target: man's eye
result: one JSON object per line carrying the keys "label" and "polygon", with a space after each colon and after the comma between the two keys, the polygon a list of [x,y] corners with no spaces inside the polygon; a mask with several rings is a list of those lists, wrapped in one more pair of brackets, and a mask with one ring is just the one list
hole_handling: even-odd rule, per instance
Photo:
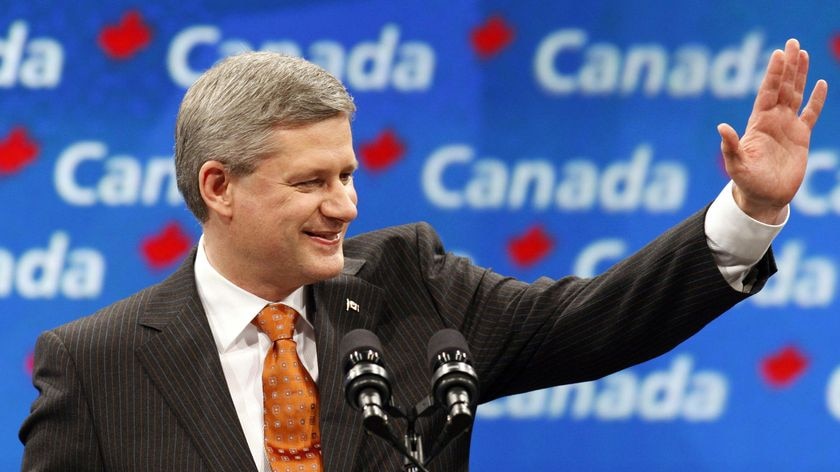
{"label": "man's eye", "polygon": [[295,184],[295,187],[306,189],[316,188],[320,186],[321,184],[321,180],[319,179],[312,179],[314,180],[310,180],[301,182]]}
{"label": "man's eye", "polygon": [[350,173],[340,174],[340,179],[343,184],[347,184],[350,183],[353,179],[353,175]]}

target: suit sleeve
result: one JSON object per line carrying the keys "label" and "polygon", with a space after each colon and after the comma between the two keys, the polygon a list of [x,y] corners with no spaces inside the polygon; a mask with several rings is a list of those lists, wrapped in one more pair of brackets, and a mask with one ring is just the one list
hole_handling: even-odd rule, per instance
{"label": "suit sleeve", "polygon": [[[703,229],[704,211],[700,211],[599,276],[589,279],[566,277],[554,281],[543,277],[530,285],[474,266],[464,259],[444,252],[436,234],[427,226],[417,227],[418,260],[426,276],[428,289],[445,324],[463,331],[469,343],[480,380],[482,403],[503,396],[547,387],[596,379],[655,357],[670,350],[749,295],[735,291],[723,278],[712,257]],[[776,269],[769,251],[750,273],[755,293]]]}
{"label": "suit sleeve", "polygon": [[77,376],[74,362],[61,339],[54,332],[46,332],[41,335],[36,343],[33,374],[33,383],[40,394],[33,404],[30,413],[20,429],[19,436],[25,447],[22,471],[104,471],[96,436],[85,397]]}

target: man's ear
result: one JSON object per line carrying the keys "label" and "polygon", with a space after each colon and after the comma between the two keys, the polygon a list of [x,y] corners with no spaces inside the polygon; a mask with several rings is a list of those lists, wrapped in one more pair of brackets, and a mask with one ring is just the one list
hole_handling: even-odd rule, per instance
{"label": "man's ear", "polygon": [[199,170],[198,180],[200,193],[209,211],[214,212],[224,217],[230,217],[232,209],[231,174],[224,164],[218,161],[211,160],[204,163]]}

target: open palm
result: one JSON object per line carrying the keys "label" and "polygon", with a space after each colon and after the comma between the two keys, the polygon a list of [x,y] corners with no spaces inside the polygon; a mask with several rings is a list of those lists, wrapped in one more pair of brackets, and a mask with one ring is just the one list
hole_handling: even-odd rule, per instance
{"label": "open palm", "polygon": [[811,131],[823,107],[827,92],[827,83],[821,79],[817,82],[805,108],[799,113],[808,72],[809,59],[806,51],[800,50],[798,42],[793,39],[787,41],[785,51],[774,51],[758,93],[744,135],[741,139],[729,124],[719,124],[718,129],[722,139],[721,147],[727,172],[735,183],[734,197],[741,209],[754,218],[771,224],[778,223],[784,214],[783,210],[793,198],[802,182],[806,167]]}

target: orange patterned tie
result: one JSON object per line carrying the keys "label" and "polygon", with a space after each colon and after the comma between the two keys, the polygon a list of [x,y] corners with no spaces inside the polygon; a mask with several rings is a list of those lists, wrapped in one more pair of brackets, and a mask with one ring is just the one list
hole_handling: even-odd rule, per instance
{"label": "orange patterned tie", "polygon": [[265,448],[272,472],[313,472],[322,470],[319,424],[319,411],[317,387],[299,360],[296,343],[292,338],[298,313],[293,309],[281,304],[269,304],[259,312],[253,323],[271,338],[273,343],[266,356],[262,378],[264,399],[264,426]]}

